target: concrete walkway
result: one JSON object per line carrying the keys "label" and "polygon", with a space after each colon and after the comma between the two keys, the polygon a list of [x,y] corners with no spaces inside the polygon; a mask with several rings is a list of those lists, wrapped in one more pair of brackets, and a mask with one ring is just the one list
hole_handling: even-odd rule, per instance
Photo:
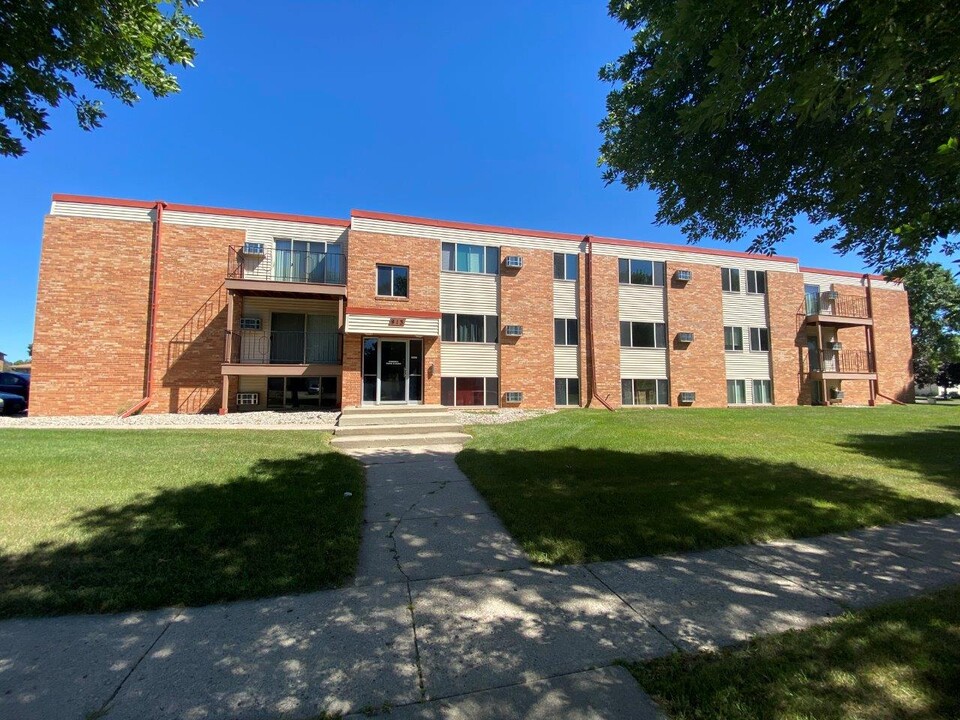
{"label": "concrete walkway", "polygon": [[642,718],[656,718],[658,711],[616,660],[650,658],[681,650],[718,647],[754,636],[823,622],[851,607],[860,607],[960,582],[960,516],[816,538],[679,555],[547,569],[532,567],[453,462],[453,451],[363,456],[368,474],[367,526],[355,587],[298,596],[171,611],[0,622],[0,718],[82,719],[93,713],[106,718],[292,718],[391,709],[390,718]]}

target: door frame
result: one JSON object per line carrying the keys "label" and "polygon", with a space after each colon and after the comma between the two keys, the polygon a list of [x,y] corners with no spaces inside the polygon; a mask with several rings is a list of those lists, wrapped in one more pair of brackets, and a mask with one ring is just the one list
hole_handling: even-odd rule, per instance
{"label": "door frame", "polygon": [[[361,347],[366,339],[373,339],[377,340],[376,379],[376,399],[372,401],[363,401],[361,392],[361,405],[417,405],[422,404],[423,383],[421,380],[421,397],[415,398],[410,398],[410,369],[411,365],[410,346],[412,340],[423,339],[417,338],[385,336],[362,336]],[[401,343],[405,346],[404,361],[404,400],[381,400],[382,390],[381,364],[382,348],[384,342],[392,342]],[[361,381],[363,377],[363,370],[361,365]],[[361,355],[361,364],[363,360]]]}

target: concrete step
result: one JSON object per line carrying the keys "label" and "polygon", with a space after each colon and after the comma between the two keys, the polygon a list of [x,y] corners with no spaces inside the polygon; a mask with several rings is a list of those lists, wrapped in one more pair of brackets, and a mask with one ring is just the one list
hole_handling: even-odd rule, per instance
{"label": "concrete step", "polygon": [[335,435],[339,437],[351,437],[367,435],[399,435],[441,433],[447,432],[458,433],[462,431],[462,426],[454,422],[432,422],[426,423],[419,422],[415,423],[405,423],[385,425],[363,425],[339,426],[334,429]]}
{"label": "concrete step", "polygon": [[433,412],[444,412],[449,410],[447,406],[426,404],[416,405],[366,405],[358,407],[348,407],[342,409],[342,415],[355,415],[393,413],[399,414]]}
{"label": "concrete step", "polygon": [[437,433],[402,435],[385,434],[381,435],[366,435],[350,437],[335,436],[331,441],[332,446],[342,449],[377,449],[403,447],[419,447],[439,445],[462,445],[472,436],[462,433],[444,432]]}
{"label": "concrete step", "polygon": [[388,426],[408,424],[442,423],[451,421],[451,414],[447,412],[441,412],[435,411],[412,413],[408,412],[400,413],[389,413],[385,412],[375,413],[349,414],[344,413],[339,417],[338,426],[343,427],[370,426]]}

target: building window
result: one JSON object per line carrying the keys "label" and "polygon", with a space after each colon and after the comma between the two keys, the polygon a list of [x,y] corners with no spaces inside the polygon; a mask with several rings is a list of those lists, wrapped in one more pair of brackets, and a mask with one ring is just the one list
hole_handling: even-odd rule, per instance
{"label": "building window", "polygon": [[726,351],[743,351],[743,335],[741,327],[725,326],[724,329],[724,343]]}
{"label": "building window", "polygon": [[498,377],[441,377],[441,404],[447,406],[499,406],[499,398]]}
{"label": "building window", "polygon": [[767,285],[766,271],[748,270],[747,273],[747,292],[754,294],[765,294]]}
{"label": "building window", "polygon": [[622,393],[622,405],[626,406],[643,405],[669,405],[669,392],[668,379],[621,379]]}
{"label": "building window", "polygon": [[753,404],[772,404],[772,384],[771,380],[753,380]]}
{"label": "building window", "polygon": [[554,253],[554,278],[562,280],[578,280],[578,254],[560,253]]}
{"label": "building window", "polygon": [[722,284],[723,291],[740,293],[740,270],[733,268],[721,268]]}
{"label": "building window", "polygon": [[752,351],[763,352],[769,351],[769,328],[750,328],[750,346]]}
{"label": "building window", "polygon": [[646,260],[619,258],[619,283],[624,284],[655,286],[663,287],[665,274],[665,263]]}
{"label": "building window", "polygon": [[555,404],[558,406],[579,406],[580,402],[580,386],[578,378],[555,378]]}
{"label": "building window", "polygon": [[499,321],[498,316],[491,315],[455,314],[445,313],[441,315],[441,340],[445,342],[484,343],[494,343],[498,342]]}
{"label": "building window", "polygon": [[444,242],[441,246],[441,269],[445,271],[451,271],[481,274],[497,274],[499,270],[499,247]]}
{"label": "building window", "polygon": [[728,404],[746,404],[746,380],[727,380],[727,390]]}
{"label": "building window", "polygon": [[555,318],[555,345],[578,345],[578,319],[569,319]]}
{"label": "building window", "polygon": [[404,266],[386,265],[381,265],[377,264],[377,295],[387,297],[408,297],[408,268]]}
{"label": "building window", "polygon": [[666,348],[666,329],[664,323],[637,322],[621,321],[620,325],[621,347]]}

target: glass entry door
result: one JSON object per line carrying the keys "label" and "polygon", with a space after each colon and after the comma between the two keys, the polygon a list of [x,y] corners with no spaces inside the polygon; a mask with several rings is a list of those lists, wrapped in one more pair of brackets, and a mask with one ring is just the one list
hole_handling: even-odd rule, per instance
{"label": "glass entry door", "polygon": [[380,402],[405,402],[407,398],[407,385],[408,345],[407,341],[381,340],[380,345],[380,361],[379,365],[380,375]]}
{"label": "glass entry door", "polygon": [[419,339],[392,339],[369,337],[363,339],[362,368],[362,403],[418,403],[422,401],[423,387],[423,341]]}

